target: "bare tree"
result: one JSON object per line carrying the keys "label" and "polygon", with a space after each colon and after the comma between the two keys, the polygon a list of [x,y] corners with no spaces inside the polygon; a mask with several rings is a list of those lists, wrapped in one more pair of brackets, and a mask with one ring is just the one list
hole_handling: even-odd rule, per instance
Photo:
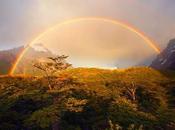
{"label": "bare tree", "polygon": [[137,89],[135,84],[132,82],[131,86],[127,87],[126,86],[127,92],[127,93],[129,97],[132,101],[135,101],[136,99],[136,89]]}
{"label": "bare tree", "polygon": [[66,60],[68,57],[69,56],[62,55],[61,56],[53,57],[48,57],[48,61],[45,61],[34,63],[33,66],[38,69],[42,71],[42,73],[43,71],[48,81],[49,88],[51,91],[52,87],[52,84],[51,77],[55,75],[54,74],[57,72],[61,72],[59,71],[65,70],[70,67],[73,66],[66,61]]}

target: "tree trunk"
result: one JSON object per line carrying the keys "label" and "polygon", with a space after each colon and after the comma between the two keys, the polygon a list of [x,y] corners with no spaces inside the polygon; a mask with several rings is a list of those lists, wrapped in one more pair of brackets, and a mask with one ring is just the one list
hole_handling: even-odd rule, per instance
{"label": "tree trunk", "polygon": [[49,76],[47,72],[46,73],[46,78],[47,76],[49,90],[52,90],[51,81]]}

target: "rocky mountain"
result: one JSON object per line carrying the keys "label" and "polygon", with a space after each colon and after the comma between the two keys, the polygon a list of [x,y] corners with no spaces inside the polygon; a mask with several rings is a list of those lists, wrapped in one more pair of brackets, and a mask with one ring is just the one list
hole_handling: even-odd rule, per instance
{"label": "rocky mountain", "polygon": [[[26,56],[22,59],[20,64],[18,68],[18,72],[20,73],[24,73],[24,71],[30,72],[34,70],[35,69],[31,68],[33,62],[37,61],[35,60],[40,60],[50,56],[53,57],[55,56],[51,51],[46,48],[41,44],[37,44],[36,48],[34,47],[30,47],[25,55]],[[157,57],[152,63],[150,66],[153,68],[163,70],[167,69],[174,70],[175,70],[175,39],[171,39],[173,40],[170,40],[168,45]],[[26,48],[22,46],[20,47],[19,47],[7,50],[0,51],[0,74],[8,74],[8,73],[13,65],[20,53]],[[149,61],[145,61],[142,63],[139,64],[141,65],[150,62],[150,59],[147,60]],[[25,69],[28,68],[28,70]]]}
{"label": "rocky mountain", "polygon": [[166,69],[171,70],[175,70],[175,39],[173,39],[169,41],[167,48],[164,49],[157,57],[152,63],[151,66],[152,67],[156,69],[164,70]]}
{"label": "rocky mountain", "polygon": [[24,48],[25,47],[17,47],[19,48],[15,48],[7,50],[0,51],[0,74],[7,74],[10,70],[10,69],[18,56],[22,51]]}
{"label": "rocky mountain", "polygon": [[[7,50],[0,51],[0,74],[8,74],[11,68],[16,60],[20,54],[20,53],[26,48],[22,46],[20,47],[19,47]],[[52,54],[52,52],[46,49],[45,48],[41,50],[42,49],[38,50],[32,47],[29,47],[28,51],[26,52],[25,56],[21,61],[20,67],[19,65],[20,70],[18,68],[18,72],[19,71],[23,71],[25,67],[26,68],[27,65],[29,67],[33,61],[34,62],[36,60],[44,58],[51,56],[54,56],[54,54]],[[42,46],[39,47],[42,48]]]}

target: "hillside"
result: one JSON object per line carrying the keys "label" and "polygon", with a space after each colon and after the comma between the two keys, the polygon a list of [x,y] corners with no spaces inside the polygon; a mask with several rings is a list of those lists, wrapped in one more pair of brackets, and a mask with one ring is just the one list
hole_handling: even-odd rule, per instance
{"label": "hillside", "polygon": [[83,68],[69,69],[52,78],[52,83],[53,89],[49,91],[47,79],[43,77],[9,76],[0,76],[0,130],[20,130],[24,129],[31,130],[59,130],[118,130],[119,126],[125,130],[129,129],[134,130],[175,130],[175,94],[174,96],[175,89],[175,77],[174,73],[169,74],[164,72],[165,73],[146,67],[140,68],[131,68],[124,70],[105,70],[92,68],[92,69]]}
{"label": "hillside", "polygon": [[[32,73],[31,70],[32,72],[31,67],[33,70],[32,66],[32,63],[40,59],[45,58],[50,56],[54,56],[55,55],[50,52],[50,51],[45,49],[37,50],[35,48],[31,47],[30,46],[28,50],[25,55],[25,56],[22,60],[16,71],[18,72],[16,73],[24,73],[24,71],[27,71],[28,73]],[[0,75],[4,74],[8,74],[11,68],[16,60],[20,54],[25,48],[22,46],[23,47],[19,47],[7,50],[0,51]],[[40,46],[41,49],[42,45],[42,43]]]}
{"label": "hillside", "polygon": [[175,39],[173,39],[169,41],[168,45],[157,57],[152,63],[151,66],[152,67],[156,69],[163,70],[167,70],[167,69],[171,70],[175,70]]}
{"label": "hillside", "polygon": [[0,51],[0,74],[7,74],[10,70],[10,69],[18,56],[22,51],[24,48],[25,47],[18,47],[20,48],[16,48],[8,50]]}

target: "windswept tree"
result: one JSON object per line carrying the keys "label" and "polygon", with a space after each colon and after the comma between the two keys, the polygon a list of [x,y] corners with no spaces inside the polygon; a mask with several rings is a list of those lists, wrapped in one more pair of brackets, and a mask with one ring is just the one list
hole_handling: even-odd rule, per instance
{"label": "windswept tree", "polygon": [[51,90],[52,88],[51,77],[53,77],[55,73],[62,72],[60,71],[65,70],[73,66],[66,61],[66,60],[68,57],[69,56],[61,55],[60,56],[54,57],[48,57],[48,60],[46,61],[41,61],[33,64],[34,67],[42,71],[46,77],[48,81],[49,89]]}

